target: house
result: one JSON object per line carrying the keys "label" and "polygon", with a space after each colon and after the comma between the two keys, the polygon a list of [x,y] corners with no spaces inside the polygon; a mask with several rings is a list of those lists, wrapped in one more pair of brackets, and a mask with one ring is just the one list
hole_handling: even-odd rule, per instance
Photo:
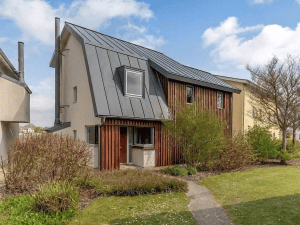
{"label": "house", "polygon": [[19,133],[34,133],[35,127],[37,127],[32,124],[29,124],[25,126],[19,126]]}
{"label": "house", "polygon": [[[247,86],[251,85],[251,82],[249,80],[223,76],[215,75],[220,79],[240,89],[242,93],[238,94],[234,93],[233,96],[233,117],[232,126],[233,134],[236,134],[238,132],[242,132],[243,134],[251,127],[255,124],[263,125],[255,119],[255,114],[259,116],[263,116],[261,111],[251,100],[250,96],[251,94],[249,90],[247,90]],[[272,136],[277,138],[281,137],[279,128],[274,127],[270,129]]]}
{"label": "house", "polygon": [[7,147],[11,144],[14,139],[19,137],[19,123],[26,123],[30,122],[30,97],[31,91],[24,81],[24,44],[21,42],[18,43],[19,55],[19,71],[17,71],[1,49],[0,50],[0,154],[5,160],[7,157]]}
{"label": "house", "polygon": [[67,134],[86,141],[94,153],[93,167],[103,170],[110,170],[119,169],[121,163],[132,163],[142,167],[172,165],[184,162],[180,149],[168,140],[167,136],[162,131],[163,126],[162,119],[169,120],[174,113],[171,103],[175,101],[179,104],[202,104],[213,110],[221,117],[228,122],[228,128],[231,129],[232,111],[232,93],[240,93],[239,89],[217,78],[209,73],[185,66],[168,57],[162,53],[137,45],[73,24],[66,22],[60,35],[59,29],[59,18],[56,18],[55,52],[49,66],[55,68],[56,82],[55,125],[46,131]]}

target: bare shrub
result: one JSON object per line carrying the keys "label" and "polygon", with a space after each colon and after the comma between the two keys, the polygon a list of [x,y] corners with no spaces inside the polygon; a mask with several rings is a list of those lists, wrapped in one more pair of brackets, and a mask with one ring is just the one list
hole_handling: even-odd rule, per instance
{"label": "bare shrub", "polygon": [[13,144],[9,147],[7,152],[8,158],[5,162],[1,159],[1,168],[4,174],[6,188],[12,189],[27,190],[28,187],[38,183],[42,183],[48,180],[57,180],[72,181],[77,175],[81,174],[81,176],[88,175],[89,165],[90,161],[92,158],[92,154],[89,148],[84,141],[75,140],[69,135],[66,136],[48,133],[34,136],[29,136],[21,140],[15,140]]}
{"label": "bare shrub", "polygon": [[226,148],[223,149],[220,153],[219,157],[219,161],[217,165],[217,170],[222,171],[227,171],[241,168],[252,163],[256,160],[255,154],[253,150],[250,145],[246,142],[244,135],[240,133],[239,133],[233,137],[229,135],[227,135],[226,140]]}

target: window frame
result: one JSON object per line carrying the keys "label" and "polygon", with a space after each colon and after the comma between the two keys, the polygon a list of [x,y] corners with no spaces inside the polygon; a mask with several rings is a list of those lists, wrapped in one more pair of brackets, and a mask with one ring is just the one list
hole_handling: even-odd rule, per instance
{"label": "window frame", "polygon": [[[133,139],[133,146],[148,147],[154,147],[155,145],[154,141],[156,140],[154,140],[155,136],[155,128],[153,127],[134,127],[133,132],[134,132]],[[137,128],[150,128],[151,130],[151,144],[138,144],[137,141]]]}
{"label": "window frame", "polygon": [[[86,131],[86,144],[91,145],[98,145],[99,143],[99,138],[98,129],[99,131],[98,127],[99,129],[98,125],[87,125],[85,129]],[[87,129],[92,127],[94,127],[95,137],[95,143],[89,143],[90,139],[89,141],[89,129]]]}
{"label": "window frame", "polygon": [[77,130],[73,130],[73,138],[76,139],[77,139]]}
{"label": "window frame", "polygon": [[[193,104],[194,102],[194,86],[190,85],[187,85],[186,87],[187,97],[186,95],[187,100],[187,104]],[[192,90],[192,102],[188,102],[188,88],[191,88]]]}
{"label": "window frame", "polygon": [[[225,108],[224,105],[224,93],[222,92],[217,92],[217,108],[220,109],[224,109]],[[223,96],[222,97],[221,100],[222,98],[222,105],[223,106],[219,107],[219,95]]]}
{"label": "window frame", "polygon": [[[125,96],[130,97],[143,98],[144,94],[144,83],[145,77],[144,79],[145,74],[144,71],[140,70],[138,70],[130,68],[125,68],[124,75],[124,94]],[[139,74],[141,75],[141,95],[133,94],[127,92],[127,86],[128,88],[127,82],[128,72]]]}
{"label": "window frame", "polygon": [[77,86],[73,87],[73,103],[76,103],[78,99]]}
{"label": "window frame", "polygon": [[251,106],[251,118],[254,119],[255,119],[256,110],[254,106]]}

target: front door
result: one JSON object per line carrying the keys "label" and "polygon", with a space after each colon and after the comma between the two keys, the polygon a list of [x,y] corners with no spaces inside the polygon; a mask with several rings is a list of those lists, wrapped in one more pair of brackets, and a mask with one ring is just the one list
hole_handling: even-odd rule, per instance
{"label": "front door", "polygon": [[127,163],[127,127],[120,127],[120,163]]}

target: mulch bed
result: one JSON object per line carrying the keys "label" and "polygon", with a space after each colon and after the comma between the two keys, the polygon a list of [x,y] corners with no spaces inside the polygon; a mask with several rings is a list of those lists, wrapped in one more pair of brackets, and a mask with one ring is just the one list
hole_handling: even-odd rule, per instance
{"label": "mulch bed", "polygon": [[178,177],[177,175],[177,177],[183,180],[196,182],[208,177],[218,175],[224,173],[241,171],[245,171],[251,169],[257,168],[274,167],[294,166],[300,166],[300,159],[295,159],[287,161],[287,165],[280,164],[280,160],[272,159],[268,159],[264,164],[258,163],[253,164],[239,169],[228,171],[219,172],[213,171],[198,171],[197,174]]}

